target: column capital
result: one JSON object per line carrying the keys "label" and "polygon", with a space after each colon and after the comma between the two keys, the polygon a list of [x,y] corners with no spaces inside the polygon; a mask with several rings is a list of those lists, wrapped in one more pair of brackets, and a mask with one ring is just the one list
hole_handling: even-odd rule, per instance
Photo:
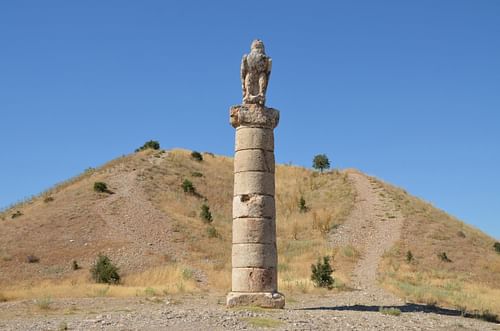
{"label": "column capital", "polygon": [[231,107],[230,112],[230,122],[233,127],[237,128],[241,126],[274,129],[278,124],[280,115],[278,110],[260,105],[256,104],[247,104],[243,105],[236,105]]}

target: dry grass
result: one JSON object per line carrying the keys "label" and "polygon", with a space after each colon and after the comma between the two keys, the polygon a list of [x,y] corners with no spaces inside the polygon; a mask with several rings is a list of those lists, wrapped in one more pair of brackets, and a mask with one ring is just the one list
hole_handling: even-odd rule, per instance
{"label": "dry grass", "polygon": [[[187,281],[178,269],[154,269],[155,264],[149,265],[150,270],[136,269],[131,265],[118,265],[124,274],[124,285],[107,287],[88,283],[86,270],[72,271],[70,262],[75,259],[86,269],[100,251],[114,252],[127,247],[126,241],[111,242],[103,236],[105,223],[95,211],[95,204],[105,198],[91,190],[95,181],[109,182],[109,176],[127,175],[134,170],[137,174],[137,185],[141,185],[152,204],[167,215],[174,232],[174,241],[186,246],[185,257],[180,262],[188,268],[201,270],[208,282],[207,287],[217,292],[225,293],[231,289],[231,244],[233,173],[233,159],[204,153],[202,162],[195,161],[190,157],[191,151],[175,150],[168,152],[147,150],[117,159],[99,168],[89,170],[6,212],[5,216],[15,209],[20,209],[24,215],[11,222],[0,222],[6,245],[0,248],[0,267],[9,272],[0,278],[0,286],[8,299],[49,296],[117,296],[136,295],[148,288],[161,292],[200,291],[195,282]],[[354,204],[354,191],[344,174],[334,171],[321,175],[300,167],[278,166],[276,170],[277,238],[280,257],[279,282],[287,292],[315,291],[310,281],[310,266],[319,256],[336,254],[327,247],[325,237],[327,232],[342,222]],[[200,208],[203,203],[209,205],[214,220],[212,224],[219,236],[210,236],[207,225],[199,218]],[[21,261],[35,248],[42,260],[28,270]],[[169,257],[151,247],[152,261],[176,262]],[[181,187],[183,179],[189,179],[195,186],[197,194],[185,194]],[[78,252],[70,239],[87,236],[93,245],[78,246]],[[302,195],[311,211],[300,213],[299,200]],[[337,270],[343,270],[343,254],[337,254],[338,265],[333,264]],[[120,204],[116,203],[108,207],[114,212],[119,213]],[[348,279],[339,271],[335,277],[340,280]],[[119,258],[116,252],[111,259]]]}
{"label": "dry grass", "polygon": [[124,297],[162,295],[184,293],[191,293],[200,291],[192,277],[187,277],[185,272],[186,268],[178,265],[168,265],[170,266],[157,267],[138,274],[128,275],[124,276],[122,284],[118,285],[97,284],[91,283],[88,277],[83,275],[66,279],[62,281],[52,281],[46,280],[35,284],[25,283],[20,283],[3,288],[2,297],[5,301],[10,300],[37,298],[42,298],[36,300],[38,307],[38,301],[42,304],[52,298],[56,298],[73,297],[77,298],[86,297]]}
{"label": "dry grass", "polygon": [[[231,208],[233,181],[232,171],[233,167],[232,158],[203,154],[203,162],[192,161],[189,151],[175,150],[170,153],[162,168],[154,169],[150,173],[155,179],[155,183],[148,186],[149,194],[154,197],[154,203],[177,222],[176,227],[190,244],[191,262],[207,274],[211,288],[224,292],[230,290],[231,258],[231,227],[232,223]],[[334,254],[326,245],[326,233],[332,228],[342,223],[354,204],[355,193],[345,174],[334,171],[320,175],[304,168],[288,166],[276,166],[277,237],[280,262],[278,268],[280,280],[286,291],[303,291],[304,286],[313,288],[310,282],[310,266],[320,256]],[[206,226],[198,217],[200,206],[206,202],[210,207],[214,220],[213,225],[221,236],[211,239],[206,233]],[[199,196],[185,194],[179,186],[184,178],[192,181]],[[302,195],[311,211],[305,213],[300,213],[299,200]]]}
{"label": "dry grass", "polygon": [[[405,217],[401,241],[389,252],[385,255],[381,269],[383,276],[383,283],[385,287],[412,301],[429,304],[436,304],[471,311],[475,310],[484,311],[488,310],[500,314],[500,257],[492,250],[494,240],[478,230],[452,217],[417,198],[409,196],[406,192],[384,183],[379,182]],[[437,256],[444,252],[453,262],[444,262]],[[413,258],[411,262],[407,262],[406,255],[408,251],[412,252]]]}
{"label": "dry grass", "polygon": [[242,318],[242,320],[246,322],[250,326],[254,328],[275,328],[280,326],[283,325],[283,322],[279,320],[275,319],[268,318],[262,317],[250,317],[246,318]]}

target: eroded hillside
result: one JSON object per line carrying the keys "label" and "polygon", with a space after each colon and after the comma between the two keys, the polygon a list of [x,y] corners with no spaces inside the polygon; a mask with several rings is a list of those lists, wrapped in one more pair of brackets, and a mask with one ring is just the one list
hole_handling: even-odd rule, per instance
{"label": "eroded hillside", "polygon": [[[230,287],[231,268],[230,263],[231,244],[232,158],[203,153],[203,161],[195,160],[187,150],[160,151],[150,149],[119,158],[97,169],[89,169],[83,174],[51,189],[30,201],[16,206],[0,214],[0,297],[5,299],[28,298],[44,296],[129,296],[165,293],[204,291],[226,293]],[[493,239],[399,189],[356,171],[332,171],[321,174],[304,168],[280,165],[276,170],[277,233],[279,256],[279,288],[286,293],[322,293],[310,282],[310,265],[323,256],[331,256],[334,269],[335,292],[353,293],[346,301],[366,302],[381,299],[375,288],[382,286],[400,298],[414,302],[474,310],[489,310],[500,314],[500,255],[493,250]],[[93,285],[88,272],[98,253],[104,253],[117,264],[123,277],[120,286]],[[94,192],[94,182],[105,182],[109,192]],[[211,223],[200,215],[203,204],[208,206],[212,217]],[[28,263],[28,256],[39,258],[38,263]],[[183,184],[187,179],[193,188],[186,191]],[[301,196],[305,201],[306,209],[298,207]],[[400,301],[387,296],[387,302]],[[74,260],[80,268],[74,271]],[[444,252],[449,261],[443,259]]]}

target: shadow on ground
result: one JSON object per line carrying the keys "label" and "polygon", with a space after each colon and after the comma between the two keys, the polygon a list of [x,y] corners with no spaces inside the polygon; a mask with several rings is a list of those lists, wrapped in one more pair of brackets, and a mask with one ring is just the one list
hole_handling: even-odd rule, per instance
{"label": "shadow on ground", "polygon": [[458,310],[442,308],[435,306],[428,305],[412,304],[409,303],[404,305],[383,306],[371,305],[362,305],[342,306],[320,307],[309,307],[297,309],[298,310],[320,310],[343,311],[348,311],[371,312],[378,312],[384,308],[392,308],[397,309],[401,311],[401,313],[414,313],[418,312],[427,313],[431,313],[450,316],[462,316],[463,312]]}
{"label": "shadow on ground", "polygon": [[439,306],[416,304],[408,303],[404,305],[391,305],[387,306],[367,305],[338,306],[324,307],[311,307],[299,308],[295,310],[304,310],[347,311],[370,312],[378,312],[382,309],[391,308],[399,310],[402,313],[430,313],[448,316],[460,316],[468,318],[481,319],[490,322],[499,323],[498,316],[488,312],[464,312],[459,310],[437,307]]}

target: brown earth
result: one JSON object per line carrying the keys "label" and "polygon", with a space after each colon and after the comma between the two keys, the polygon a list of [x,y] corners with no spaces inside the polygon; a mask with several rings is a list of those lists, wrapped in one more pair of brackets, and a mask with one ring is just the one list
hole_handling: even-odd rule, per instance
{"label": "brown earth", "polygon": [[[255,328],[261,323],[281,329],[342,329],[435,330],[444,329],[499,330],[496,325],[460,317],[464,311],[484,314],[487,310],[500,314],[500,256],[492,250],[493,239],[398,189],[354,170],[318,174],[299,167],[277,166],[277,190],[279,269],[281,291],[288,297],[285,311],[227,310],[222,304],[230,285],[232,159],[204,153],[204,162],[195,162],[186,151],[154,151],[150,150],[125,156],[61,184],[30,201],[11,208],[0,215],[0,303],[0,328],[9,329],[56,329],[65,320],[71,329],[195,329],[203,325],[215,329],[234,329]],[[124,278],[123,285],[109,287],[90,285],[88,270],[99,252],[109,256],[119,267]],[[333,291],[312,288],[309,265],[322,255],[331,255],[337,282]],[[215,221],[209,225],[199,219],[199,207],[209,203]],[[184,194],[180,185],[188,177],[196,187],[196,195]],[[98,193],[91,190],[95,181],[106,182],[110,192]],[[299,197],[305,197],[309,210],[305,214],[297,209]],[[446,251],[453,261],[444,263],[436,255]],[[394,307],[396,316],[382,314],[383,307]],[[28,254],[40,257],[39,263],[26,263]],[[74,259],[83,269],[72,271],[71,264]],[[48,309],[40,307],[43,300],[51,302]],[[407,261],[407,251],[413,251],[414,259]],[[11,218],[18,209],[23,216]]]}

